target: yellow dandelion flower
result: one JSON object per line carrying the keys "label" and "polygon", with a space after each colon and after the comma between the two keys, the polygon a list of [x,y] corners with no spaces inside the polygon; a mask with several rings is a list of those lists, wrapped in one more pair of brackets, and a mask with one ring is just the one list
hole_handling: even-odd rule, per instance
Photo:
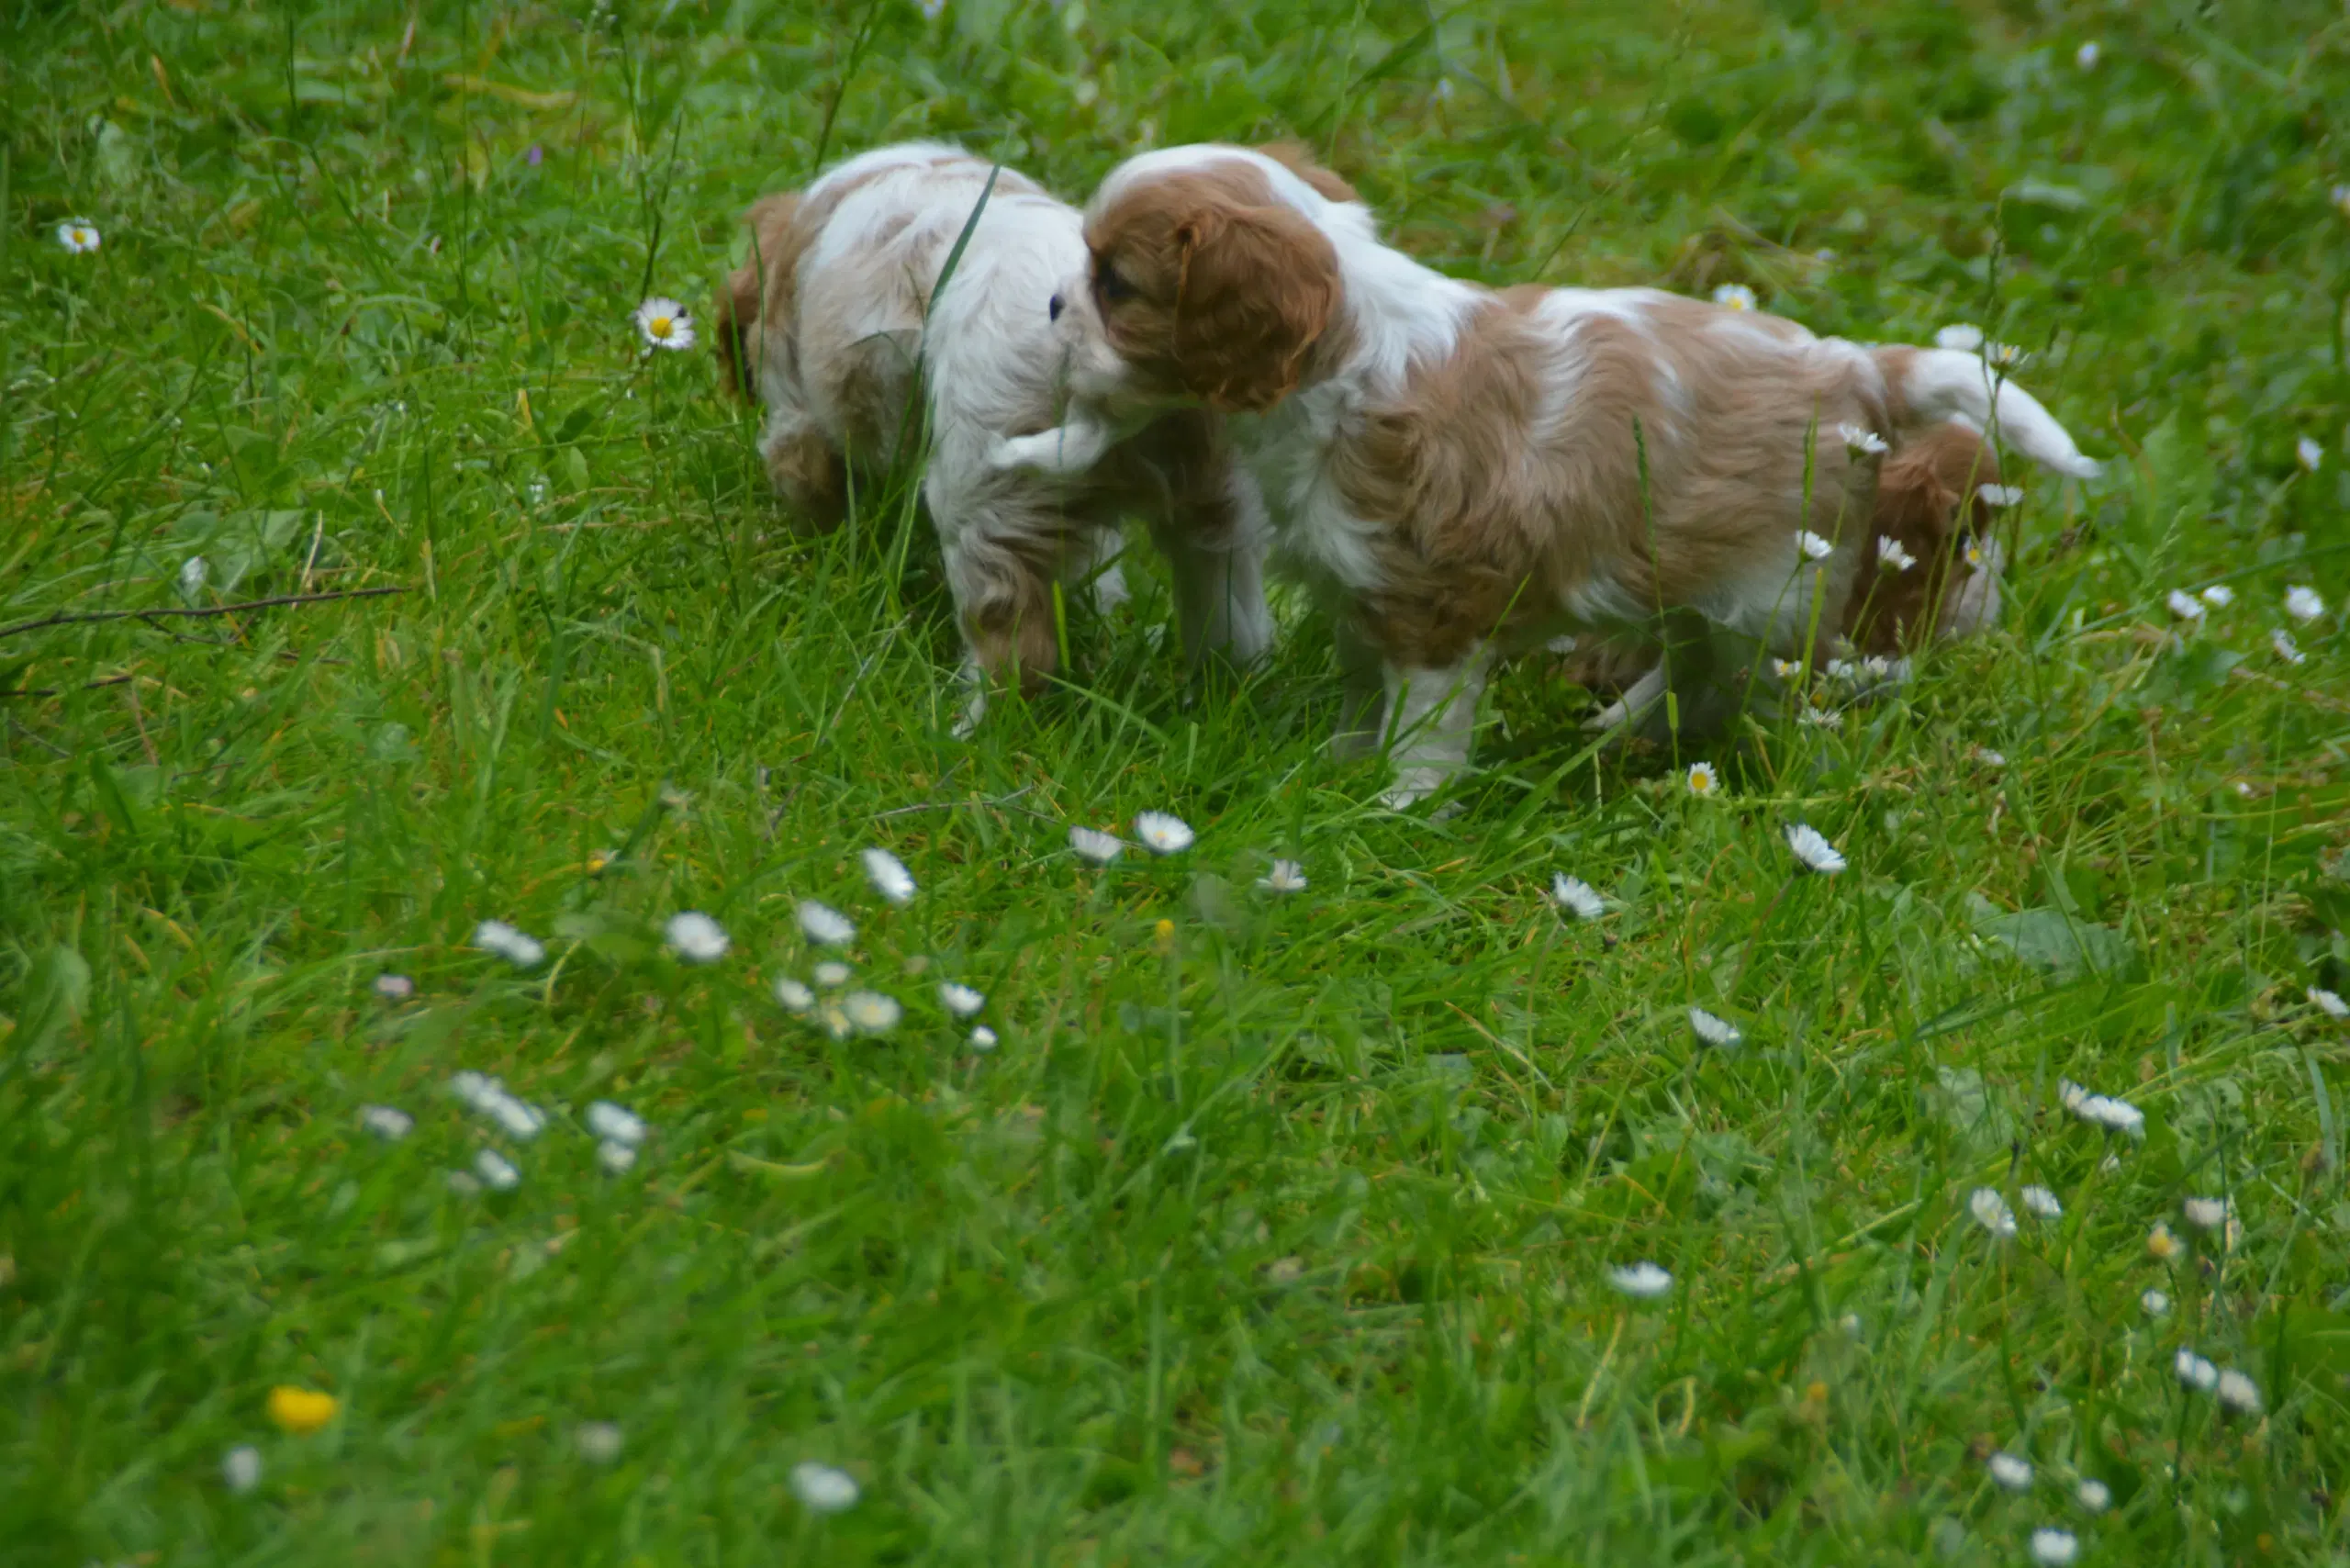
{"label": "yellow dandelion flower", "polygon": [[272,1389],[266,1405],[269,1417],[280,1428],[296,1435],[308,1435],[320,1429],[331,1421],[339,1412],[339,1402],[332,1394],[289,1385],[279,1385]]}
{"label": "yellow dandelion flower", "polygon": [[1176,931],[1174,924],[1170,919],[1162,918],[1156,923],[1154,929],[1154,946],[1161,955],[1170,955],[1175,951]]}

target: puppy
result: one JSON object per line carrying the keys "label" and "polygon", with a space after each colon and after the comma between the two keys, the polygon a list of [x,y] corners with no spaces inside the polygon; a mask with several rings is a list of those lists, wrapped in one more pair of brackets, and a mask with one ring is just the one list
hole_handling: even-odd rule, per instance
{"label": "puppy", "polygon": [[1261,582],[1267,532],[1255,484],[1232,463],[1217,413],[1198,405],[1139,420],[1084,463],[1058,464],[1052,475],[1004,471],[988,459],[1004,439],[1047,430],[1058,416],[1059,345],[1046,304],[1060,281],[1086,263],[1080,214],[1021,175],[945,144],[912,143],[872,151],[834,168],[804,191],[770,196],[750,208],[751,256],[721,289],[715,311],[722,372],[732,391],[765,405],[761,454],[777,491],[814,526],[830,529],[845,516],[853,476],[873,478],[929,443],[922,490],[943,545],[946,575],[965,638],[970,694],[957,733],[968,734],[984,712],[989,680],[1013,673],[1032,692],[1054,668],[1058,650],[1052,585],[1091,585],[1105,605],[1125,597],[1114,563],[1121,519],[1139,512],[1172,564],[1181,632],[1193,659],[1214,650],[1245,666],[1263,654],[1272,633]]}
{"label": "puppy", "polygon": [[[1277,547],[1332,603],[1351,688],[1341,740],[1399,736],[1394,803],[1417,801],[1466,764],[1477,699],[1494,654],[1566,634],[1639,635],[1664,654],[1598,721],[1613,727],[1663,711],[1689,729],[1722,722],[1770,651],[1804,658],[1844,632],[1895,638],[1968,620],[1951,605],[1955,512],[1940,522],[1939,566],[1919,576],[1933,610],[1890,593],[1845,617],[1863,566],[1873,562],[1881,501],[1908,517],[1915,485],[1988,464],[1981,432],[1994,424],[2012,448],[2066,475],[2097,472],[2041,404],[1964,353],[1823,341],[1792,322],[1648,290],[1485,289],[1443,276],[1382,243],[1351,189],[1288,150],[1201,146],[1146,153],[1112,172],[1087,210],[1088,268],[1064,284],[1054,306],[1074,409],[1067,427],[1000,447],[996,461],[1026,471],[1086,461],[1138,422],[1174,406],[1220,409],[1272,507]],[[1923,468],[1904,455],[1917,440],[1935,443]]]}

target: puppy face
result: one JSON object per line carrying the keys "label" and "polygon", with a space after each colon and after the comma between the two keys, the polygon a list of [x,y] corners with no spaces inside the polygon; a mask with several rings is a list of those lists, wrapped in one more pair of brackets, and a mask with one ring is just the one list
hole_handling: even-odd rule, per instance
{"label": "puppy face", "polygon": [[1304,214],[1277,196],[1267,172],[1245,157],[1229,155],[1112,182],[1086,225],[1091,263],[1086,278],[1063,292],[1064,325],[1071,351],[1071,390],[1081,398],[1127,410],[1193,401],[1224,411],[1262,411],[1296,388],[1334,321],[1341,297],[1337,257],[1329,241]]}

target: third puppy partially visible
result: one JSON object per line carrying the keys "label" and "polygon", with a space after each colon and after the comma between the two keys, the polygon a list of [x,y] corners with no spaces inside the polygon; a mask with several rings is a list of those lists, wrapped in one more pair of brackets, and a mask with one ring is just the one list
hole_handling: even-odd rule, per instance
{"label": "third puppy partially visible", "polygon": [[1114,561],[1121,519],[1139,514],[1171,561],[1183,639],[1193,658],[1214,650],[1247,665],[1265,652],[1272,629],[1262,589],[1263,513],[1254,483],[1234,465],[1215,412],[1198,408],[1163,411],[1050,475],[1005,472],[988,459],[1005,439],[1047,430],[1058,416],[1061,354],[1047,303],[1060,280],[1086,261],[1079,214],[1023,176],[946,144],[908,143],[868,151],[831,170],[804,191],[767,196],[749,211],[753,253],[721,290],[717,311],[722,364],[731,389],[765,406],[761,452],[776,489],[811,523],[828,528],[842,519],[855,478],[873,478],[929,445],[922,491],[943,544],[946,570],[966,639],[973,689],[960,728],[979,722],[990,678],[1014,676],[1032,690],[1058,662],[1054,584],[1091,585],[1105,602],[1125,596]]}
{"label": "third puppy partially visible", "polygon": [[[1035,469],[1082,455],[1171,407],[1205,407],[1230,414],[1235,442],[1263,484],[1281,552],[1324,591],[1357,688],[1348,730],[1401,736],[1394,801],[1420,799],[1466,763],[1476,703],[1494,654],[1567,634],[1631,637],[1669,653],[1605,717],[1618,725],[1658,711],[1670,681],[1683,723],[1718,722],[1744,699],[1736,678],[1774,654],[1801,657],[1849,632],[1892,636],[1903,612],[1857,609],[1852,588],[1876,544],[1881,499],[1902,502],[1951,465],[1904,467],[1910,444],[1930,440],[1989,475],[1984,430],[2061,474],[2097,472],[2042,405],[1967,353],[1821,340],[1792,321],[1643,289],[1483,288],[1443,276],[1379,241],[1370,212],[1337,178],[1282,151],[1204,145],[1147,153],[1113,171],[1087,209],[1088,268],[1063,284],[1058,314],[1074,410],[1067,428],[1000,448],[998,462]],[[1942,602],[1909,606],[1909,617],[1967,619],[1945,547],[1930,577]],[[1943,532],[1954,543],[1966,522],[1953,511]]]}

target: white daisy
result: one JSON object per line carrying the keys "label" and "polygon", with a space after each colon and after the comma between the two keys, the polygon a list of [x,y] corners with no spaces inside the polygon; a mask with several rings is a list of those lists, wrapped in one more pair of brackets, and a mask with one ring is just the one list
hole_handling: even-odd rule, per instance
{"label": "white daisy", "polygon": [[1748,286],[1735,283],[1725,283],[1713,289],[1711,297],[1714,303],[1729,309],[1742,311],[1751,311],[1758,308],[1758,299],[1754,290]]}
{"label": "white daisy", "polygon": [[483,1183],[493,1191],[510,1191],[520,1183],[520,1174],[518,1169],[497,1150],[485,1148],[478,1151],[473,1162],[474,1170]]}
{"label": "white daisy", "polygon": [[1993,1480],[2003,1488],[2011,1491],[2020,1491],[2030,1486],[2033,1476],[2033,1465],[2027,1460],[2004,1449],[1991,1452],[1986,1461],[1986,1467]]}
{"label": "white daisy", "polygon": [[1085,826],[1074,826],[1069,829],[1069,841],[1071,848],[1080,858],[1099,866],[1106,866],[1119,857],[1125,846],[1123,841],[1110,834]]}
{"label": "white daisy", "polygon": [[1998,370],[2010,371],[2021,366],[2030,357],[2027,352],[2016,345],[1990,341],[1983,346],[1982,356],[1986,364]]}
{"label": "white daisy", "polygon": [[842,1512],[854,1506],[859,1500],[860,1489],[855,1479],[845,1471],[830,1465],[813,1462],[804,1462],[792,1468],[790,1484],[801,1505],[813,1513],[827,1514]]}
{"label": "white daisy", "polygon": [[1258,879],[1257,886],[1261,890],[1281,893],[1289,893],[1304,890],[1308,883],[1301,863],[1291,859],[1276,858],[1267,875]]}
{"label": "white daisy", "polygon": [[2202,1231],[2218,1230],[2228,1223],[2231,1205],[2225,1198],[2188,1197],[2182,1202],[2182,1212],[2188,1222]]}
{"label": "white daisy", "polygon": [[2166,596],[2166,605],[2172,615],[2181,621],[2192,623],[2200,622],[2206,615],[2206,608],[2202,601],[2183,590],[2174,588]]}
{"label": "white daisy", "polygon": [[100,248],[101,237],[98,230],[85,219],[76,218],[58,224],[56,234],[59,243],[71,254],[93,253]]}
{"label": "white daisy", "polygon": [[2064,1212],[2061,1203],[2053,1193],[2043,1185],[2027,1185],[2020,1190],[2020,1198],[2024,1209],[2039,1218],[2052,1219],[2061,1217]]}
{"label": "white daisy", "polygon": [[833,907],[814,900],[803,900],[797,904],[797,917],[803,934],[809,941],[819,945],[845,946],[856,938],[856,926],[846,916]]}
{"label": "white daisy", "polygon": [[2325,450],[2322,445],[2311,437],[2303,434],[2297,442],[2296,454],[2299,465],[2305,471],[2313,473],[2319,470],[2325,455]]}
{"label": "white daisy", "polygon": [[1850,454],[1856,458],[1882,454],[1889,451],[1888,443],[1877,433],[1859,425],[1841,422],[1837,428],[1837,433]]}
{"label": "white daisy", "polygon": [[1861,667],[1852,660],[1831,657],[1823,666],[1824,672],[1830,680],[1850,684],[1857,681]]}
{"label": "white daisy", "polygon": [[2306,655],[2298,646],[2289,631],[2281,626],[2271,630],[2270,638],[2272,649],[2279,659],[2289,666],[2300,666],[2306,662]]}
{"label": "white daisy", "polygon": [[1961,558],[1971,570],[1997,571],[2000,558],[1999,548],[1995,541],[1989,541],[1971,535],[1962,548]]}
{"label": "white daisy", "polygon": [[500,1093],[487,1105],[487,1114],[499,1124],[509,1136],[525,1142],[535,1138],[543,1128],[546,1119],[543,1112],[510,1095]]}
{"label": "white daisy", "polygon": [[2111,1498],[2110,1489],[2104,1483],[2094,1478],[2083,1478],[2075,1489],[2076,1497],[2084,1508],[2092,1513],[2101,1513],[2109,1506]]}
{"label": "white daisy", "polygon": [[1978,327],[1964,323],[1956,323],[1940,328],[1934,335],[1935,345],[1939,348],[1971,353],[1980,350],[1984,342],[1984,334]]}
{"label": "white daisy", "polygon": [[230,1491],[240,1495],[249,1493],[257,1487],[263,1476],[263,1467],[262,1455],[255,1446],[248,1444],[233,1447],[223,1455],[221,1465],[223,1481]]}
{"label": "white daisy", "polygon": [[1606,905],[1600,894],[1583,879],[1562,873],[1556,873],[1552,883],[1551,896],[1559,907],[1585,921],[1598,921],[1606,913]]}
{"label": "white daisy", "polygon": [[1637,1299],[1655,1299],[1666,1294],[1672,1286],[1672,1275],[1652,1261],[1642,1261],[1632,1265],[1610,1270],[1609,1280],[1616,1289]]}
{"label": "white daisy", "polygon": [[720,924],[708,914],[696,911],[685,911],[673,915],[666,925],[666,944],[688,962],[701,964],[715,963],[724,957],[730,946],[730,938]]}
{"label": "white daisy", "polygon": [[369,1132],[386,1141],[397,1141],[406,1137],[414,1127],[414,1118],[407,1113],[391,1106],[370,1104],[362,1107],[359,1114],[362,1126]]}
{"label": "white daisy", "polygon": [[1774,658],[1772,662],[1773,675],[1784,681],[1800,681],[1805,674],[1805,664],[1799,659]]}
{"label": "white daisy", "polygon": [[850,965],[835,960],[829,960],[816,964],[811,972],[815,987],[825,990],[836,990],[847,984],[853,977],[854,971]]}
{"label": "white daisy", "polygon": [[409,977],[393,973],[384,973],[376,976],[372,983],[372,989],[378,997],[387,1002],[403,1002],[412,998],[415,992],[415,984]]}
{"label": "white daisy", "polygon": [[1742,1039],[1742,1033],[1737,1026],[1702,1008],[1691,1006],[1687,1014],[1690,1025],[1703,1045],[1718,1048],[1728,1048],[1739,1045]]}
{"label": "white daisy", "polygon": [[999,1038],[995,1031],[987,1025],[982,1025],[974,1027],[968,1037],[968,1043],[973,1050],[983,1052],[995,1050],[999,1043]]}
{"label": "white daisy", "polygon": [[812,1009],[815,1003],[815,993],[808,985],[793,977],[784,976],[774,981],[773,991],[778,1002],[794,1014],[804,1014]]}
{"label": "white daisy", "polygon": [[1986,506],[1994,510],[2003,510],[2020,504],[2026,494],[2020,487],[1998,484],[1985,484],[1976,487],[1976,497]]}
{"label": "white daisy", "polygon": [[974,1016],[984,1008],[986,1000],[984,994],[976,989],[952,981],[941,982],[938,993],[943,1004],[951,1014],[959,1019]]}
{"label": "white daisy", "polygon": [[847,991],[841,999],[840,1009],[853,1026],[861,1033],[878,1035],[892,1029],[902,1018],[902,1006],[897,1000],[884,993],[865,990]]}
{"label": "white daisy", "polygon": [[1973,750],[1974,759],[1983,766],[1991,768],[2003,768],[2008,763],[2004,754],[1995,749],[1977,745]]}
{"label": "white daisy", "polygon": [[2297,622],[2305,624],[2315,622],[2324,614],[2326,606],[2322,597],[2313,588],[2304,585],[2288,587],[2283,601],[2287,613]]}
{"label": "white daisy", "polygon": [[208,564],[204,556],[195,555],[185,561],[178,576],[178,585],[184,596],[192,599],[201,593],[208,579]]}
{"label": "white daisy", "polygon": [[1834,875],[1846,868],[1847,860],[1826,837],[1809,825],[1798,823],[1786,828],[1786,838],[1791,851],[1806,868],[1821,875]]}
{"label": "white daisy", "polygon": [[2202,1392],[2212,1392],[2219,1381],[2219,1372],[2213,1363],[2197,1354],[2190,1348],[2183,1347],[2177,1351],[2174,1361],[2175,1373],[2183,1385]]}
{"label": "white daisy", "polygon": [[612,1463],[621,1456],[624,1444],[623,1431],[617,1424],[606,1421],[582,1423],[574,1432],[574,1444],[580,1456],[589,1462],[601,1465]]}
{"label": "white daisy", "polygon": [[1806,559],[1813,561],[1822,560],[1832,554],[1835,547],[1831,541],[1807,529],[1798,529],[1796,537],[1800,552]]}
{"label": "white daisy", "polygon": [[828,1000],[817,1011],[813,1021],[834,1041],[845,1041],[856,1032],[854,1023],[839,1002]]}
{"label": "white daisy", "polygon": [[528,969],[539,964],[544,958],[543,945],[517,927],[498,920],[487,920],[478,924],[474,935],[474,946],[507,959],[519,968]]}
{"label": "white daisy", "polygon": [[860,853],[867,876],[878,892],[891,904],[901,906],[910,903],[916,895],[916,884],[909,870],[898,857],[886,849],[870,846]]}
{"label": "white daisy", "polygon": [[2222,609],[2232,605],[2235,596],[2232,588],[2223,584],[2216,584],[2200,590],[2199,597],[2208,605],[2216,609]]}
{"label": "white daisy", "polygon": [[2157,1222],[2149,1233],[2146,1245],[2149,1255],[2157,1260],[2166,1262],[2176,1258],[2181,1250],[2181,1243],[2165,1222]]}
{"label": "white daisy", "polygon": [[2033,1562],[2042,1568],[2065,1568],[2075,1562],[2078,1550],[2077,1540],[2071,1531],[2056,1527],[2041,1527],[2033,1530],[2030,1538],[2030,1550]]}
{"label": "white daisy", "polygon": [[610,1101],[599,1100],[590,1104],[585,1115],[588,1128],[599,1139],[616,1142],[632,1147],[643,1142],[648,1130],[645,1123],[634,1114]]}
{"label": "white daisy", "polygon": [[1684,775],[1685,787],[1692,795],[1702,797],[1710,796],[1718,790],[1719,781],[1717,771],[1709,762],[1699,761],[1689,766]]}
{"label": "white daisy", "polygon": [[1997,1189],[1983,1187],[1975,1190],[1969,1198],[1969,1208],[1975,1220],[1998,1239],[2010,1238],[2017,1233],[2017,1222],[2003,1195]]}
{"label": "white daisy", "polygon": [[616,1139],[605,1139],[599,1144],[598,1163],[608,1173],[615,1176],[623,1174],[632,1169],[637,1159],[637,1150],[632,1144]]}
{"label": "white daisy", "polygon": [[1798,714],[1798,722],[1808,726],[1823,728],[1833,728],[1841,725],[1841,715],[1835,709],[1806,706]]}
{"label": "white daisy", "polygon": [[2076,68],[2084,72],[2093,71],[2099,62],[2101,52],[2100,45],[2095,40],[2087,40],[2079,45],[2076,51],[2075,58]]}
{"label": "white daisy", "polygon": [[1194,841],[1193,830],[1180,818],[1167,812],[1143,812],[1135,818],[1135,831],[1147,847],[1161,856],[1173,855],[1189,847]]}
{"label": "white daisy", "polygon": [[648,345],[654,348],[678,351],[689,349],[697,339],[692,320],[683,305],[676,300],[655,297],[645,300],[634,312],[634,320]]}
{"label": "white daisy", "polygon": [[2141,1294],[2140,1303],[2142,1309],[2148,1316],[2159,1318],[2167,1316],[2171,1309],[2171,1301],[2166,1293],[2159,1289],[2149,1288]]}
{"label": "white daisy", "polygon": [[2133,1140],[2142,1139],[2144,1135],[2144,1115],[2141,1110],[2126,1100],[2093,1093],[2083,1101],[2078,1113],[2084,1118],[2110,1131],[2119,1132]]}
{"label": "white daisy", "polygon": [[2350,1002],[2331,990],[2312,987],[2307,991],[2308,1000],[2328,1016],[2336,1019],[2350,1018]]}
{"label": "white daisy", "polygon": [[1917,564],[1915,556],[1897,540],[1890,536],[1880,536],[1877,541],[1877,557],[1879,564],[1896,572],[1907,572]]}
{"label": "white daisy", "polygon": [[2263,1399],[2257,1384],[2247,1374],[2232,1368],[2218,1372],[2214,1392],[2222,1405],[2240,1413],[2256,1415],[2263,1410]]}

